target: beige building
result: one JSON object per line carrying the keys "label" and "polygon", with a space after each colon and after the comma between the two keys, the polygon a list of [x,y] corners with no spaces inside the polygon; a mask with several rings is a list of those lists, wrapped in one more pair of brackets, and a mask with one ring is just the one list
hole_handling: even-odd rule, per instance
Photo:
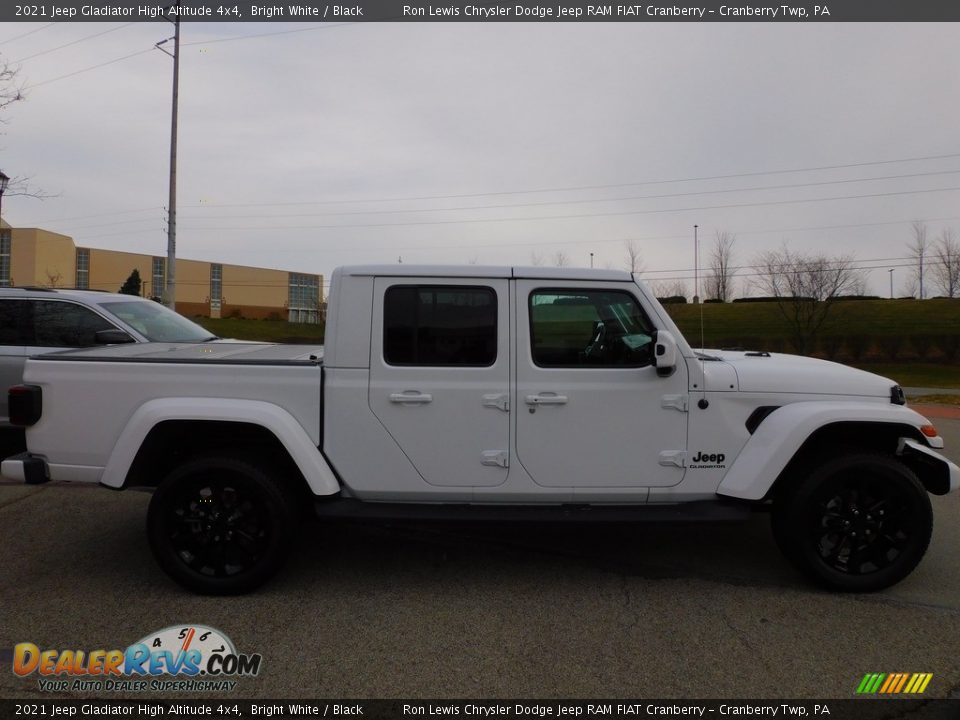
{"label": "beige building", "polygon": [[[0,287],[13,286],[69,287],[117,292],[135,269],[140,273],[142,296],[160,298],[166,281],[166,257],[80,247],[68,236],[36,228],[11,228],[4,222],[0,226]],[[286,319],[292,322],[319,323],[322,319],[322,276],[318,275],[177,258],[176,267],[176,310],[187,316],[222,317],[235,316],[264,319]]]}

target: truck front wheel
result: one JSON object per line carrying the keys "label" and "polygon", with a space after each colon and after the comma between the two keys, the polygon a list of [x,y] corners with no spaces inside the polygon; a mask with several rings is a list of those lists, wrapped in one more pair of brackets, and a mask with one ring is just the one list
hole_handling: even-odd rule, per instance
{"label": "truck front wheel", "polygon": [[785,556],[808,576],[831,589],[850,592],[871,592],[891,586],[906,577],[921,561],[931,538],[933,518],[928,495],[914,473],[893,457],[867,453],[838,457],[815,468],[804,477],[798,478],[776,497],[772,514],[773,532]]}
{"label": "truck front wheel", "polygon": [[298,517],[290,494],[280,480],[253,461],[226,456],[207,456],[191,460],[173,470],[159,485],[150,502],[147,520],[148,539],[155,558],[164,571],[179,584],[197,593],[219,595],[238,594],[252,590],[268,580],[281,566],[294,536]]}

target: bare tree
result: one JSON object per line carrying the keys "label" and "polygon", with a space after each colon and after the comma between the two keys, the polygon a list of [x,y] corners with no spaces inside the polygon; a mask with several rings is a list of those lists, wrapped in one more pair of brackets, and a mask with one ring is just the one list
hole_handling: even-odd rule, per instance
{"label": "bare tree", "polygon": [[61,271],[45,269],[45,274],[47,278],[47,282],[46,287],[53,288],[59,287],[63,277]]}
{"label": "bare tree", "polygon": [[930,252],[927,236],[927,228],[924,222],[914,221],[912,225],[913,240],[907,246],[910,258],[916,260],[916,267],[912,270],[917,281],[917,285],[920,299],[924,299],[924,278],[925,262]]}
{"label": "bare tree", "polygon": [[625,269],[632,273],[642,272],[644,266],[642,258],[642,252],[639,245],[636,240],[629,239],[624,241],[624,255]]}
{"label": "bare tree", "polygon": [[532,250],[530,260],[532,266],[543,266],[544,262],[543,256],[539,253]]}
{"label": "bare tree", "polygon": [[556,267],[565,267],[570,264],[569,259],[566,254],[562,251],[557,251],[554,256],[553,261],[553,265]]}
{"label": "bare tree", "polygon": [[[11,65],[0,57],[0,124],[5,124],[6,120],[2,115],[9,107],[15,103],[25,100],[22,83],[18,79],[20,69]],[[4,197],[21,196],[43,199],[52,196],[48,193],[31,185],[29,176],[10,176],[8,187],[4,193]]]}
{"label": "bare tree", "polygon": [[918,279],[915,275],[911,274],[902,285],[901,296],[906,298],[919,297],[919,283]]}
{"label": "bare tree", "polygon": [[682,297],[686,298],[688,294],[686,285],[682,280],[677,279],[673,280],[660,280],[652,283],[652,288],[655,296],[659,298],[674,297]]}
{"label": "bare tree", "polygon": [[14,67],[4,60],[0,59],[0,111],[4,110],[11,105],[24,99],[22,86],[18,81],[19,68]]}
{"label": "bare tree", "polygon": [[733,264],[733,252],[736,236],[724,231],[717,231],[713,248],[710,256],[708,269],[704,279],[706,294],[708,298],[716,299],[722,302],[728,302],[733,292],[733,280],[736,273],[736,269]]}
{"label": "bare tree", "polygon": [[946,227],[933,245],[932,254],[934,261],[931,268],[931,275],[938,290],[941,294],[951,298],[960,296],[960,244],[954,236],[952,229]]}
{"label": "bare tree", "polygon": [[866,273],[858,272],[852,280],[845,292],[845,294],[856,296],[863,296],[867,295],[868,287],[868,280]]}
{"label": "bare tree", "polygon": [[757,283],[762,293],[776,298],[779,311],[788,323],[792,344],[799,354],[808,354],[813,351],[818,334],[826,324],[837,297],[847,294],[857,286],[863,271],[855,267],[853,257],[849,255],[833,257],[795,252],[785,246],[779,250],[763,252],[757,259],[758,272]]}

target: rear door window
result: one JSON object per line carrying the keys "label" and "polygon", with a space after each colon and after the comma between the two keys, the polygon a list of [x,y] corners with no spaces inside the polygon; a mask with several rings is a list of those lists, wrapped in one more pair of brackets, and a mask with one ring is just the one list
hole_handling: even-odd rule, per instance
{"label": "rear door window", "polygon": [[396,285],[387,289],[384,299],[384,357],[387,364],[406,366],[462,366],[485,367],[493,365],[497,356],[497,294],[488,287]]}
{"label": "rear door window", "polygon": [[97,345],[96,332],[103,330],[119,329],[103,317],[88,308],[68,302],[58,301],[31,300],[33,341],[29,344],[38,347],[88,347]]}

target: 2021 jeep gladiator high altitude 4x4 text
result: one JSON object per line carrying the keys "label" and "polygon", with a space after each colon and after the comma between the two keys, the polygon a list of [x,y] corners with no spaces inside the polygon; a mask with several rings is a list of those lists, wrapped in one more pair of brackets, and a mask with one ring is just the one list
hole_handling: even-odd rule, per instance
{"label": "2021 jeep gladiator high altitude 4x4 text", "polygon": [[579,520],[724,519],[769,506],[775,539],[789,560],[818,582],[841,591],[870,591],[897,583],[917,566],[932,536],[931,494],[945,494],[960,485],[960,469],[936,452],[944,443],[928,420],[904,406],[903,391],[888,379],[825,361],[761,352],[694,352],[648,289],[627,272],[534,268],[371,266],[339,268],[332,276],[325,346],[144,344],[116,346],[33,358],[27,362],[24,384],[10,390],[11,420],[27,427],[28,453],[4,461],[3,475],[31,483],[52,480],[100,483],[111,488],[155,487],[147,517],[148,538],[159,566],[186,588],[207,593],[243,593],[263,583],[281,565],[307,497],[321,516],[472,517]]}

